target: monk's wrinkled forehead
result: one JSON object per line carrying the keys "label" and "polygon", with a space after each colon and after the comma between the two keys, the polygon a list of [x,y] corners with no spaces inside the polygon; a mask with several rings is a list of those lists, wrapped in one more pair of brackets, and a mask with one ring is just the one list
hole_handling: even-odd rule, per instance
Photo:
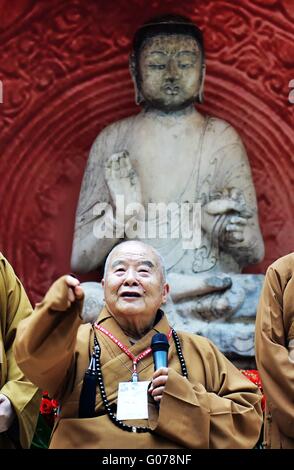
{"label": "monk's wrinkled forehead", "polygon": [[180,54],[190,54],[195,56],[199,56],[200,50],[197,41],[193,37],[185,35],[178,34],[172,35],[166,35],[157,35],[153,37],[146,40],[143,45],[141,49],[141,55],[145,56],[148,55],[153,55],[157,53],[162,54]]}
{"label": "monk's wrinkled forehead", "polygon": [[118,245],[113,251],[110,256],[109,260],[108,265],[112,268],[116,266],[120,263],[134,263],[139,264],[141,263],[152,268],[153,267],[157,267],[159,264],[159,260],[156,254],[152,249],[152,248],[142,244],[129,242],[124,244]]}

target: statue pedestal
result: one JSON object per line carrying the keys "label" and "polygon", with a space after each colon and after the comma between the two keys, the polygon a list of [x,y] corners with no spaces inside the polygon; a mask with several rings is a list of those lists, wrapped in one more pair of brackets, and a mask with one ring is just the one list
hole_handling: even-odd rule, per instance
{"label": "statue pedestal", "polygon": [[255,353],[254,348],[255,326],[255,320],[258,302],[265,275],[237,274],[232,274],[233,283],[244,290],[244,301],[237,311],[231,315],[225,318],[221,318],[208,321],[195,312],[195,300],[185,301],[181,303],[173,304],[169,302],[166,309],[170,322],[175,329],[194,333],[208,338],[226,355],[236,354],[239,356],[254,357]]}

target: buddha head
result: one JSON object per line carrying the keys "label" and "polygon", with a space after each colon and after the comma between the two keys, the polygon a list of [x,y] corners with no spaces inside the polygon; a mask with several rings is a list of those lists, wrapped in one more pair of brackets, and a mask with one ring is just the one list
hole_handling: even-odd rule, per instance
{"label": "buddha head", "polygon": [[136,94],[136,102],[146,107],[158,109],[167,112],[171,112],[183,109],[193,103],[203,101],[203,89],[205,74],[205,57],[203,39],[201,31],[189,20],[183,17],[170,15],[152,20],[142,26],[135,34],[133,44],[133,50],[130,57],[130,69],[135,84]]}

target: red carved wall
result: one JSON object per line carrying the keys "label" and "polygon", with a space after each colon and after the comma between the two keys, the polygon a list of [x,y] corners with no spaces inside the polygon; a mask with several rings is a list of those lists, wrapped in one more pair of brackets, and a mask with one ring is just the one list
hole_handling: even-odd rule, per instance
{"label": "red carved wall", "polygon": [[0,249],[11,262],[24,283],[33,302],[39,299],[52,281],[61,273],[68,272],[76,204],[82,176],[90,146],[98,132],[108,123],[138,111],[134,103],[132,83],[128,70],[128,55],[131,39],[136,28],[152,16],[169,12],[188,15],[205,31],[208,70],[206,85],[206,101],[201,110],[229,121],[240,133],[247,148],[257,192],[261,225],[266,247],[266,257],[260,265],[247,269],[248,272],[263,272],[270,262],[294,249],[293,184],[293,144],[294,104],[288,103],[289,83],[293,78],[294,0],[187,0],[183,2],[167,0],[49,0],[0,0],[0,76],[4,90],[4,102],[0,106]]}

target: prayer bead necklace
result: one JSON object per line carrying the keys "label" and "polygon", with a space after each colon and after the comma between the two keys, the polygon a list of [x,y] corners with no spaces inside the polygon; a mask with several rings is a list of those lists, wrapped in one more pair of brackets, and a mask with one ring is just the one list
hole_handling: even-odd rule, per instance
{"label": "prayer bead necklace", "polygon": [[[95,366],[97,381],[101,396],[104,407],[109,417],[113,424],[125,431],[131,432],[142,433],[148,432],[152,433],[151,429],[147,427],[131,426],[126,424],[122,421],[117,419],[115,414],[112,412],[111,407],[107,398],[102,374],[100,361],[101,349],[97,338],[94,329],[94,349],[93,354],[95,361]],[[179,339],[177,333],[172,328],[172,334],[174,341],[177,353],[181,367],[182,375],[188,379],[188,374]]]}

